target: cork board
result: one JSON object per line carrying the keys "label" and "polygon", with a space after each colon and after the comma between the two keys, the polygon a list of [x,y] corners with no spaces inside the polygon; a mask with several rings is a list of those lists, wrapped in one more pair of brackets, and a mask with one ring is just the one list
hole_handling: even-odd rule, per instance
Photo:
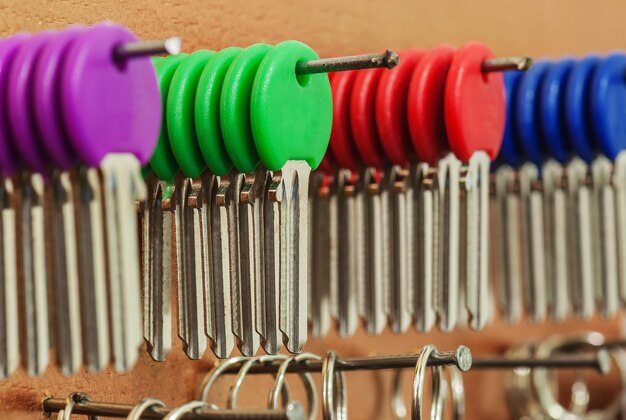
{"label": "cork board", "polygon": [[[81,1],[0,0],[0,35],[5,36],[20,31],[38,31],[78,23],[87,24],[110,19],[128,26],[144,39],[153,39],[176,34],[184,39],[184,50],[217,49],[233,45],[244,46],[260,42],[274,43],[287,39],[298,39],[311,45],[322,56],[328,56],[381,50],[386,48],[429,47],[443,43],[460,45],[470,40],[479,40],[491,46],[498,55],[562,56],[567,54],[580,55],[590,52],[607,52],[626,44],[623,21],[626,3],[619,0],[605,0],[599,3],[582,0],[549,0],[506,1],[400,0],[377,1],[321,0],[310,2],[279,0],[268,2],[198,0],[184,1],[115,0]],[[80,374],[64,379],[53,366],[40,378],[29,378],[21,371],[9,380],[0,382],[0,417],[27,420],[42,418],[40,402],[44,394],[52,394],[63,397],[73,390],[87,392],[96,400],[133,403],[145,396],[157,396],[169,404],[178,404],[190,399],[201,377],[215,362],[208,352],[201,361],[189,361],[177,346],[166,363],[155,363],[143,352],[138,365],[130,372],[121,375],[109,370],[96,375]],[[587,323],[571,320],[563,324],[524,324],[512,327],[498,322],[483,332],[459,331],[447,334],[435,332],[422,335],[412,332],[397,337],[387,333],[379,337],[368,337],[361,331],[353,338],[342,340],[334,334],[325,339],[310,341],[305,350],[322,354],[329,349],[336,349],[344,356],[399,353],[414,350],[430,342],[442,349],[450,349],[462,344],[468,345],[476,355],[499,353],[512,343],[558,331],[597,329],[615,337],[619,331],[618,321],[597,320]],[[348,376],[350,418],[386,418],[390,416],[389,403],[390,375],[379,373],[355,373]],[[501,418],[506,416],[502,371],[469,372],[465,377],[468,418]],[[254,379],[246,389],[243,405],[264,400],[263,393],[269,385],[268,380]],[[601,403],[607,389],[618,387],[617,378],[609,378],[594,396],[595,403]],[[224,382],[214,395],[222,402],[228,386]]]}

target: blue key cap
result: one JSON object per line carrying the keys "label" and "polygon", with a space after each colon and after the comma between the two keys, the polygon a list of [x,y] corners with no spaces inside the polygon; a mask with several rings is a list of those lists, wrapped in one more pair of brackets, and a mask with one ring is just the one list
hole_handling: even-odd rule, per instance
{"label": "blue key cap", "polygon": [[504,73],[504,78],[506,93],[506,122],[502,145],[497,160],[498,164],[506,164],[515,168],[521,165],[523,161],[523,153],[517,133],[514,126],[514,121],[515,103],[518,91],[519,84],[523,72],[511,71]]}
{"label": "blue key cap", "polygon": [[596,55],[590,55],[576,63],[573,68],[568,79],[565,97],[566,126],[573,150],[579,157],[588,163],[592,162],[597,152],[591,120],[590,98],[592,77],[600,61],[600,57]]}

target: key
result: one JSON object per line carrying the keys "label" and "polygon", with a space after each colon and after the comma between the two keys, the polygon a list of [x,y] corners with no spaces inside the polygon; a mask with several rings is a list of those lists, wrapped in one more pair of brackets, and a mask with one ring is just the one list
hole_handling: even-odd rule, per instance
{"label": "key", "polygon": [[617,227],[616,232],[618,249],[618,253],[617,257],[619,282],[620,300],[622,304],[626,304],[626,153],[621,152],[614,161],[613,166],[613,175],[612,180],[614,191],[616,207],[616,219]]}
{"label": "key", "polygon": [[260,324],[259,317],[263,315],[259,308],[261,299],[263,266],[262,261],[262,251],[261,243],[262,227],[263,191],[267,172],[263,169],[245,175],[241,187],[239,201],[239,244],[241,293],[240,304],[242,308],[241,312],[242,343],[240,347],[242,354],[251,356],[256,353],[260,345]]}
{"label": "key", "polygon": [[[205,268],[202,264],[201,226],[198,211],[202,206],[199,196],[200,182],[186,177],[180,173],[175,179],[174,197],[176,244],[176,248],[178,288],[178,332],[183,344],[187,356],[193,359],[199,359],[206,349],[207,344],[202,321],[205,315],[204,308],[204,277]],[[167,205],[171,209],[171,203]]]}
{"label": "key", "polygon": [[48,355],[50,343],[49,334],[47,295],[47,285],[43,206],[44,198],[44,183],[41,175],[23,172],[18,175],[17,181],[20,185],[18,199],[19,207],[15,209],[18,219],[17,225],[19,229],[17,242],[18,258],[18,286],[21,299],[20,305],[22,351],[22,362],[30,376],[36,376],[42,373],[48,365]]}
{"label": "key", "polygon": [[335,207],[338,201],[336,184],[334,178],[319,170],[311,173],[309,197],[309,258],[310,262],[309,267],[309,321],[311,325],[311,334],[315,337],[325,337],[330,329],[331,316],[338,316],[335,310],[331,312],[331,308],[337,308],[336,304],[331,306],[331,277],[335,276],[336,285],[336,269],[338,262],[337,254],[339,250],[337,240],[337,211]]}
{"label": "key", "polygon": [[143,331],[141,319],[140,276],[139,264],[137,258],[139,251],[137,241],[127,239],[129,232],[137,232],[137,223],[135,201],[146,199],[146,187],[141,177],[139,163],[134,156],[123,154],[109,154],[102,161],[100,169],[103,192],[106,233],[109,287],[113,358],[117,371],[125,371],[135,364],[138,354],[138,349],[143,343]]}
{"label": "key", "polygon": [[496,203],[496,210],[493,214],[497,221],[493,224],[496,229],[496,239],[492,247],[492,252],[495,268],[494,273],[498,288],[499,306],[506,321],[510,323],[516,323],[520,321],[523,313],[522,270],[521,250],[520,246],[521,230],[519,186],[517,175],[514,169],[507,165],[503,165],[496,169],[494,198]]}
{"label": "key", "polygon": [[570,285],[572,305],[578,317],[582,319],[589,319],[595,313],[594,256],[592,235],[591,194],[591,179],[589,167],[580,159],[574,159],[567,165],[567,177],[568,215],[570,244],[568,264],[572,267]]}
{"label": "key", "polygon": [[358,303],[359,290],[356,265],[359,246],[357,239],[358,218],[356,214],[356,178],[350,170],[339,169],[336,173],[336,200],[330,204],[337,207],[331,218],[331,228],[334,228],[331,239],[335,239],[335,245],[330,247],[331,252],[336,251],[336,263],[332,265],[334,270],[330,279],[333,286],[335,299],[335,313],[337,318],[338,332],[341,337],[349,337],[354,335],[357,327],[359,310]]}
{"label": "key", "polygon": [[413,263],[411,267],[412,273],[410,277],[413,287],[413,308],[415,327],[419,332],[427,332],[432,329],[436,321],[436,315],[434,299],[434,250],[438,248],[435,242],[435,230],[439,201],[436,196],[436,169],[423,163],[411,165],[410,179],[407,197],[409,221],[413,220],[413,228],[410,232],[412,259]]}
{"label": "key", "polygon": [[386,313],[388,313],[391,329],[396,335],[406,331],[412,321],[412,310],[408,296],[408,267],[409,261],[407,251],[407,243],[408,239],[406,222],[407,218],[406,195],[406,180],[408,176],[407,170],[395,165],[387,169],[383,176],[383,180],[386,184],[387,195],[387,216],[384,220],[387,225],[386,251],[388,255],[386,259],[388,263],[386,276],[389,284],[388,300]]}
{"label": "key", "polygon": [[92,372],[99,372],[108,365],[110,358],[109,314],[107,292],[105,232],[103,216],[103,199],[98,170],[94,168],[80,167],[72,173],[73,190],[76,215],[75,219],[77,239],[81,245],[77,250],[79,278],[80,302],[80,315],[83,343],[83,353],[87,367]]}
{"label": "key", "polygon": [[563,321],[569,312],[569,305],[568,294],[563,292],[568,289],[568,270],[567,253],[568,249],[567,234],[568,219],[567,221],[566,194],[563,166],[556,161],[551,159],[544,164],[542,170],[542,184],[544,208],[544,227],[545,231],[544,235],[547,254],[546,260],[547,302],[552,320]]}
{"label": "key", "polygon": [[150,176],[147,181],[148,193],[148,201],[143,205],[142,218],[142,230],[143,286],[144,336],[148,345],[148,350],[152,358],[157,361],[164,361],[171,350],[172,340],[171,334],[172,328],[172,275],[173,275],[171,254],[172,234],[172,211],[162,205],[164,201],[169,202],[173,188],[164,182],[157,180],[154,176]]}
{"label": "key", "polygon": [[592,241],[594,245],[593,253],[595,264],[594,276],[596,280],[595,291],[597,301],[602,316],[609,318],[615,315],[619,307],[616,228],[615,199],[614,191],[611,184],[612,170],[612,163],[606,157],[598,156],[591,165],[592,181],[592,201],[593,232]]}
{"label": "key", "polygon": [[55,171],[52,175],[52,179],[46,186],[46,191],[48,206],[43,210],[47,215],[46,226],[48,230],[45,235],[49,240],[48,247],[52,264],[51,277],[53,285],[53,290],[55,337],[55,347],[57,362],[63,374],[70,375],[79,369],[83,360],[81,329],[79,283],[78,277],[77,244],[73,188],[68,172]]}
{"label": "key", "polygon": [[373,168],[366,168],[359,178],[359,194],[362,201],[363,235],[361,243],[363,248],[362,253],[363,272],[364,278],[362,293],[363,311],[362,315],[366,330],[371,335],[380,335],[385,326],[386,319],[385,304],[387,293],[384,279],[386,264],[386,255],[383,245],[384,241],[383,232],[383,207],[382,202],[385,198],[382,191],[384,187],[380,181],[381,175]]}
{"label": "key", "polygon": [[0,274],[0,302],[2,302],[2,309],[0,313],[0,378],[6,378],[13,374],[19,365],[19,338],[18,303],[16,245],[16,213],[14,207],[15,193],[12,178],[4,178],[0,186],[0,235],[2,239],[0,246],[1,269]]}

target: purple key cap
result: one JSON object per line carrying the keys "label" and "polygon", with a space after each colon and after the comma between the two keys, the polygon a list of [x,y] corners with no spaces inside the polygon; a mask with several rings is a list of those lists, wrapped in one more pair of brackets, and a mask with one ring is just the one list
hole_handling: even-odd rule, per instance
{"label": "purple key cap", "polygon": [[161,104],[155,71],[148,57],[130,59],[118,64],[113,58],[113,51],[116,46],[126,43],[137,41],[137,37],[127,29],[117,25],[108,23],[95,26],[87,31],[72,43],[68,51],[63,67],[61,89],[61,98],[63,114],[70,140],[82,162],[91,166],[98,166],[105,155],[111,153],[133,153],[143,165],[147,163],[155,147],[161,125]]}
{"label": "purple key cap", "polygon": [[40,140],[43,141],[41,145],[49,155],[53,165],[64,170],[71,168],[77,161],[77,157],[68,138],[67,130],[64,124],[61,108],[60,87],[62,65],[71,42],[87,30],[83,27],[71,27],[57,34],[52,42],[47,43],[40,51],[35,70],[33,95],[34,113]]}
{"label": "purple key cap", "polygon": [[35,121],[33,113],[33,84],[35,64],[42,47],[47,43],[54,39],[56,32],[46,31],[35,35],[23,43],[19,48],[11,64],[8,79],[7,95],[9,108],[8,113],[10,126],[13,133],[13,141],[24,163],[33,171],[41,173],[47,173],[51,163],[41,146],[41,142],[38,138],[38,132],[35,128]]}
{"label": "purple key cap", "polygon": [[5,39],[0,40],[0,172],[5,176],[10,176],[20,167],[21,161],[12,140],[13,135],[8,121],[9,117],[8,114],[9,104],[7,95],[8,79],[8,74],[10,69],[10,65],[21,44],[32,36],[30,34],[20,33]]}

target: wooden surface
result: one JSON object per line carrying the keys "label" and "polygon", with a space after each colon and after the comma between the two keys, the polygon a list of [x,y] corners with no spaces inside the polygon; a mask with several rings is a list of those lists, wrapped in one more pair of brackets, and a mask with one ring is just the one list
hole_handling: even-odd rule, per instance
{"label": "wooden surface", "polygon": [[[186,52],[201,48],[218,49],[233,45],[245,46],[260,42],[274,43],[286,39],[297,39],[308,43],[324,56],[380,50],[386,48],[428,47],[442,43],[460,45],[470,40],[479,40],[491,45],[498,55],[526,54],[536,56],[580,55],[589,52],[607,52],[626,44],[626,33],[623,22],[626,5],[622,0],[589,1],[585,0],[548,0],[507,1],[397,0],[380,1],[320,0],[307,2],[282,0],[270,2],[197,0],[185,1],[124,0],[78,1],[0,0],[0,35],[6,36],[18,31],[38,31],[50,28],[61,28],[69,24],[114,20],[130,27],[146,40],[174,35],[183,37]],[[26,378],[22,371],[8,381],[0,382],[0,418],[33,419],[41,418],[40,401],[45,394],[64,396],[76,389],[91,394],[94,399],[132,403],[147,395],[158,396],[169,404],[178,404],[191,398],[202,374],[212,366],[213,360],[208,353],[202,361],[189,361],[177,347],[166,363],[155,363],[144,353],[133,371],[123,375],[109,371],[94,375],[80,374],[65,379],[53,367],[41,378]],[[475,355],[499,353],[512,343],[546,335],[552,332],[596,329],[617,336],[619,322],[596,320],[587,324],[574,321],[559,325],[555,324],[509,326],[497,323],[481,333],[462,331],[447,334],[435,333],[421,335],[411,332],[401,336],[368,337],[361,333],[346,341],[333,336],[323,340],[311,340],[304,350],[322,353],[334,347],[344,355],[389,354],[414,350],[427,343],[434,343],[441,349],[452,349],[461,343],[470,346]],[[348,375],[349,399],[351,418],[388,418],[389,375],[378,373],[356,373]],[[486,371],[465,374],[469,419],[506,417],[503,389],[504,372]],[[268,380],[254,379],[243,399],[264,400],[263,392],[269,384]],[[617,378],[609,378],[595,393],[604,397],[617,387]],[[214,396],[219,399],[224,396],[227,384],[222,384]]]}

